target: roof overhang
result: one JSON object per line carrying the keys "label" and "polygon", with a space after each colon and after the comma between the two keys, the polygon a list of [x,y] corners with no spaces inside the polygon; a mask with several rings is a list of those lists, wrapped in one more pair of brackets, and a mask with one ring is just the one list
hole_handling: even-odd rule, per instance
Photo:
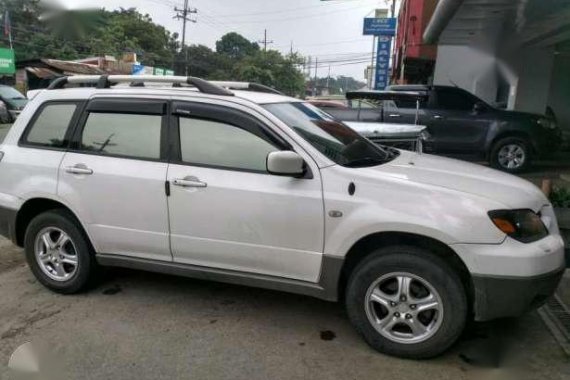
{"label": "roof overhang", "polygon": [[506,41],[511,46],[555,46],[568,43],[570,39],[570,3],[566,0],[440,0],[423,35],[423,42],[427,44],[454,45],[478,45],[482,47],[495,47]]}

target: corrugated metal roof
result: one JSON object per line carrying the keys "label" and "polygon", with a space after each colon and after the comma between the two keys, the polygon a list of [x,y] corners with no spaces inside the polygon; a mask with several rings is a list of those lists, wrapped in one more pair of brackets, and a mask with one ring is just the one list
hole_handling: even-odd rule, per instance
{"label": "corrugated metal roof", "polygon": [[42,59],[41,61],[47,65],[58,70],[67,73],[65,74],[94,75],[99,75],[106,74],[106,72],[96,66],[82,63],[66,61],[51,59]]}
{"label": "corrugated metal roof", "polygon": [[35,76],[42,79],[48,79],[58,77],[62,75],[60,74],[47,68],[31,67],[26,67],[26,71],[33,74]]}

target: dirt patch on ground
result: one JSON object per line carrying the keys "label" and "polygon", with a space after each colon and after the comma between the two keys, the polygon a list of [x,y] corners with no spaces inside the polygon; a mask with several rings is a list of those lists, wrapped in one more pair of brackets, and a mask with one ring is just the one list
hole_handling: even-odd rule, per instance
{"label": "dirt patch on ground", "polygon": [[9,240],[0,237],[0,273],[6,272],[20,266],[25,265],[25,257],[22,249],[13,245]]}

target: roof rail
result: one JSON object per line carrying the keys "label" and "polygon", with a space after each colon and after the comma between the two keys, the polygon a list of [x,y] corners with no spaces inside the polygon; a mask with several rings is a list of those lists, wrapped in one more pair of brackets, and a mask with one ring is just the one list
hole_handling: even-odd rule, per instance
{"label": "roof rail", "polygon": [[130,75],[80,75],[74,76],[60,77],[53,81],[48,88],[48,90],[60,89],[64,88],[67,84],[86,84],[95,85],[97,89],[110,88],[112,84],[123,83],[129,83],[133,84],[137,83],[170,83],[174,85],[186,84],[195,87],[202,93],[214,95],[231,96],[235,96],[232,92],[211,82],[195,77],[174,76]]}
{"label": "roof rail", "polygon": [[250,82],[221,81],[210,81],[210,83],[214,84],[221,87],[233,90],[245,90],[283,95],[283,93],[271,87],[262,84]]}

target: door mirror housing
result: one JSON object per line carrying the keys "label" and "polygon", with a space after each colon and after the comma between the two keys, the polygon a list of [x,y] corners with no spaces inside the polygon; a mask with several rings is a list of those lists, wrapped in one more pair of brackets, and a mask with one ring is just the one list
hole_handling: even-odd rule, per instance
{"label": "door mirror housing", "polygon": [[483,102],[476,102],[473,107],[473,111],[476,113],[481,113],[485,111],[486,111],[487,107],[486,106]]}
{"label": "door mirror housing", "polygon": [[270,152],[267,157],[267,170],[270,174],[282,176],[301,177],[305,174],[305,163],[302,157],[294,151],[277,151],[275,152]]}

